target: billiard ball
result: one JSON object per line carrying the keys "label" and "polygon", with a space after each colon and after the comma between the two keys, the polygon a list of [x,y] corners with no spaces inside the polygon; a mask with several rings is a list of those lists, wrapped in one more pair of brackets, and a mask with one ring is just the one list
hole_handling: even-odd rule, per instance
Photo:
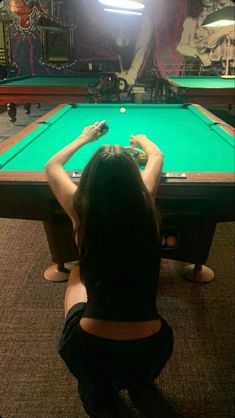
{"label": "billiard ball", "polygon": [[126,111],[125,107],[121,107],[120,110],[121,113],[125,113]]}
{"label": "billiard ball", "polygon": [[176,237],[174,236],[168,236],[166,240],[167,247],[171,247],[172,248],[176,246]]}
{"label": "billiard ball", "polygon": [[100,127],[100,132],[103,132],[105,130],[109,130],[109,127],[106,122]]}

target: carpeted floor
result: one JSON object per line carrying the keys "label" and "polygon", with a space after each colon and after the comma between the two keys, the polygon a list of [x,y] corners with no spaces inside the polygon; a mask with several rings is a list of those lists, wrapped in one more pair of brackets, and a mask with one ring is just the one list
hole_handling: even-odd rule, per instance
{"label": "carpeted floor", "polygon": [[[50,255],[41,222],[0,219],[0,328],[1,339],[0,354],[0,415],[4,418],[85,418],[86,416],[77,394],[76,383],[64,366],[57,353],[57,341],[63,322],[63,299],[66,283],[47,282],[43,277],[44,270],[50,263]],[[234,279],[235,275],[234,244],[234,224],[220,224],[217,229],[207,265],[215,270],[215,281],[205,285],[194,284],[184,280],[180,274],[183,263],[163,260],[159,289],[159,310],[174,328],[175,348],[171,359],[156,383],[159,393],[146,395],[145,415],[140,415],[129,400],[125,391],[121,393],[123,411],[120,418],[132,417],[165,418],[232,418],[235,412],[233,408],[234,384],[234,336]]]}

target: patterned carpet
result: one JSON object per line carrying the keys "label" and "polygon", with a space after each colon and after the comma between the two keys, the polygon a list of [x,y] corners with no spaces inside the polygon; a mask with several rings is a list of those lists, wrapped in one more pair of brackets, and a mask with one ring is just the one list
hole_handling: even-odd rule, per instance
{"label": "patterned carpet", "polygon": [[[47,282],[43,277],[44,270],[51,263],[50,256],[43,228],[40,222],[0,219],[0,333],[1,337],[0,354],[0,417],[5,418],[87,418],[77,394],[76,383],[63,364],[57,353],[57,342],[63,322],[63,299],[66,283]],[[147,393],[142,413],[138,412],[131,403],[125,391],[121,392],[122,410],[120,418],[143,418],[233,418],[235,413],[233,404],[234,394],[234,280],[235,274],[234,241],[235,235],[234,224],[219,224],[216,232],[207,265],[215,271],[215,280],[205,285],[194,284],[184,280],[181,275],[182,263],[164,260],[162,264],[162,270],[159,287],[159,310],[174,328],[175,346],[173,355],[167,366],[156,381],[156,393]]]}

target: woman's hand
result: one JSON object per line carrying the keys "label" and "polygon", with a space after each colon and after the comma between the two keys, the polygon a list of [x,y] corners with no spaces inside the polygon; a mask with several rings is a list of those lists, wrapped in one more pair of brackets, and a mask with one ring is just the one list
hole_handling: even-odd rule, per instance
{"label": "woman's hand", "polygon": [[102,136],[108,132],[108,128],[105,120],[100,121],[102,122],[96,122],[92,125],[85,127],[79,137],[80,138],[86,143],[92,142],[98,139]]}
{"label": "woman's hand", "polygon": [[155,154],[157,153],[162,154],[160,149],[157,147],[158,146],[146,137],[148,136],[141,134],[137,134],[139,135],[131,135],[130,140],[131,147],[132,146],[140,146],[146,153],[147,154]]}
{"label": "woman's hand", "polygon": [[130,145],[133,146],[139,146],[144,149],[144,146],[148,144],[150,142],[147,137],[146,135],[139,134],[137,135],[131,135],[130,140]]}
{"label": "woman's hand", "polygon": [[161,151],[158,146],[146,137],[148,136],[140,134],[141,135],[131,135],[130,142],[131,146],[140,146],[144,151],[147,155],[148,160],[146,165],[144,169],[141,174],[145,185],[149,192],[154,202],[155,200],[157,191],[160,181],[161,174],[163,162],[163,155]]}

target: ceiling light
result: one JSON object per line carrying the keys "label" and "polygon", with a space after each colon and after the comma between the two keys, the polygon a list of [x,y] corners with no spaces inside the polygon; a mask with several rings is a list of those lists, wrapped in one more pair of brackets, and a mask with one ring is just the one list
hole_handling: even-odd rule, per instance
{"label": "ceiling light", "polygon": [[108,6],[122,9],[137,10],[143,9],[146,7],[141,3],[136,1],[128,0],[99,0],[100,3],[106,6]]}
{"label": "ceiling light", "polygon": [[133,15],[140,15],[141,17],[142,13],[141,12],[137,12],[128,10],[116,9],[109,9],[105,8],[104,11],[112,13],[120,14]]}

